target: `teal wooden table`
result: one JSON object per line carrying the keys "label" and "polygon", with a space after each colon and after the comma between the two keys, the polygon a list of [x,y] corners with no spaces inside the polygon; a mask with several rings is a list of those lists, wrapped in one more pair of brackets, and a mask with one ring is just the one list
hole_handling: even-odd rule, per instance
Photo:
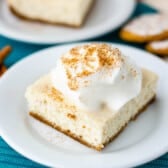
{"label": "teal wooden table", "polygon": [[[7,145],[5,141],[0,137],[0,168],[11,168],[15,167],[20,168],[18,167],[33,168],[41,168],[46,167],[41,165],[27,159],[19,154]],[[49,47],[49,45],[36,45],[19,42],[6,38],[1,35],[0,36],[0,48],[8,44],[12,46],[13,47],[13,51],[11,54],[5,61],[6,66],[9,67],[21,59],[30,54],[44,48]],[[129,45],[143,49],[142,45],[133,44],[131,43],[127,43],[123,41],[119,38],[118,33],[119,29],[114,32],[105,35],[100,37],[89,40],[90,41],[98,41],[115,42]],[[168,167],[168,153],[153,161],[144,165],[140,166],[142,168],[164,168]],[[133,13],[132,17],[139,15],[143,13],[147,13],[158,12],[143,4],[139,3],[136,8],[135,12]]]}

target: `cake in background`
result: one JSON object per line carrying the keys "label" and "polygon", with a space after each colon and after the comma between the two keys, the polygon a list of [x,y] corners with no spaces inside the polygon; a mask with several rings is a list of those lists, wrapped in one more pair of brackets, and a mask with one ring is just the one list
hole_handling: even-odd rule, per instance
{"label": "cake in background", "polygon": [[22,17],[22,18],[36,21],[40,21],[48,23],[65,25],[73,27],[79,27],[83,24],[86,17],[93,4],[94,0],[7,0],[9,8],[10,8],[12,12],[18,16]]}

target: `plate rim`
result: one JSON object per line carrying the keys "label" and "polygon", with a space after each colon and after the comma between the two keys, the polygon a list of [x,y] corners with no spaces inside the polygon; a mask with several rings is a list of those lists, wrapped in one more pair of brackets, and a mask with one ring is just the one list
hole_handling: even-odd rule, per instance
{"label": "plate rim", "polygon": [[[129,19],[131,15],[135,10],[136,4],[136,0],[129,0],[127,3],[129,2],[129,9],[127,13],[127,15],[123,15],[123,18],[120,18],[120,22],[116,24],[118,25],[113,26],[109,26],[105,28],[105,26],[103,30],[102,29],[103,27],[98,31],[94,33],[94,35],[90,34],[85,37],[79,37],[75,39],[61,40],[50,40],[42,41],[39,39],[34,39],[28,35],[18,34],[20,33],[15,34],[16,32],[9,29],[5,30],[7,29],[3,26],[5,24],[1,23],[0,24],[0,34],[4,35],[3,36],[17,41],[24,42],[32,44],[36,44],[47,45],[55,44],[73,42],[77,42],[87,40],[94,38],[97,38],[107,34],[114,31],[115,30],[123,24]],[[0,1],[0,3],[6,3],[5,1],[1,0]],[[121,1],[123,0],[119,0]],[[93,31],[91,32],[93,33]]]}
{"label": "plate rim", "polygon": [[[6,142],[6,143],[10,144],[10,148],[11,147],[17,151],[19,153],[31,160],[33,160],[37,162],[38,163],[50,166],[54,166],[53,165],[46,161],[40,161],[39,158],[32,155],[33,156],[29,156],[32,154],[26,154],[28,153],[24,152],[24,149],[20,148],[20,146],[15,144],[8,136],[9,135],[4,135],[6,134],[2,132],[4,131],[0,128],[1,135],[2,137]],[[9,73],[15,69],[15,67],[19,64],[21,64],[30,59],[33,59],[34,55],[38,55],[42,52],[47,52],[48,50],[52,50],[56,48],[69,46],[74,45],[78,45],[88,43],[93,43],[91,42],[83,42],[81,43],[75,43],[62,45],[50,47],[40,50],[29,55],[24,58],[23,58],[15,64],[9,69],[7,73]],[[151,161],[157,158],[168,151],[168,145],[167,143],[167,147],[163,150],[157,153],[153,154],[152,153],[150,158],[147,158],[143,160],[144,161],[138,162],[139,161],[127,165],[128,167],[133,166],[137,166],[145,163],[149,161]],[[147,52],[141,49],[136,48],[128,45],[125,45],[117,43],[105,42],[108,43],[111,45],[114,45],[120,47],[124,47],[135,50],[142,52],[145,54],[151,55],[153,59],[155,59],[163,64],[168,71],[168,69],[167,64],[163,61],[160,59],[156,57],[153,57],[154,55]],[[62,165],[56,165],[62,168],[65,167]],[[6,75],[5,74],[2,78],[2,79],[5,78]],[[0,80],[0,86],[1,84],[3,80]],[[100,43],[105,41],[100,41],[102,42],[97,42]],[[35,158],[37,159],[34,159]]]}

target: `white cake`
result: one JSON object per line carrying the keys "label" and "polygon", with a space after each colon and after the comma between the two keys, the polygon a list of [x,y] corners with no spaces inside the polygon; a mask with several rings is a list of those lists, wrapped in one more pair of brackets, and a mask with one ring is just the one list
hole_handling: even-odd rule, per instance
{"label": "white cake", "polygon": [[[129,62],[126,57],[122,57],[120,52],[116,49],[110,47],[105,44],[95,44],[73,49],[62,57],[62,62],[70,64],[73,66],[77,64],[75,58],[82,58],[79,60],[82,64],[83,70],[85,69],[84,78],[91,81],[89,83],[83,82],[83,77],[78,75],[75,85],[72,78],[68,85],[71,90],[70,92],[64,87],[65,81],[62,76],[63,71],[59,67],[60,61],[57,65],[57,68],[47,75],[44,76],[27,88],[26,97],[29,107],[30,115],[75,139],[84,144],[97,150],[102,150],[106,144],[112,140],[124,129],[126,125],[148,106],[148,105],[155,97],[156,91],[157,75],[149,70],[139,68],[132,64],[132,61],[129,65],[127,62]],[[89,55],[89,59],[95,63],[94,59],[100,58],[96,62],[99,63],[92,66],[93,69],[88,69],[88,67],[84,67],[84,61],[82,63],[83,55]],[[100,88],[100,82],[103,89],[109,87],[110,90],[108,94],[104,89],[104,93],[99,90],[89,90],[92,86]],[[106,70],[110,68],[112,69],[113,74],[107,74]],[[106,62],[102,62],[105,57],[108,58],[108,66]],[[80,89],[71,86],[76,86],[77,82]],[[111,104],[108,98],[115,101]],[[103,99],[98,99],[99,95],[100,94]],[[131,94],[130,88],[135,91]],[[101,78],[106,82],[102,84]],[[78,71],[70,71],[74,74]],[[116,91],[116,93],[112,91],[113,87]],[[126,86],[117,86],[121,84],[120,83]],[[101,65],[104,69],[100,69]],[[106,75],[102,73],[106,71]],[[100,75],[97,79],[96,75]],[[127,84],[123,83],[123,79]],[[123,77],[123,74],[128,75]],[[62,85],[59,85],[59,80]],[[124,90],[120,87],[125,87]],[[86,84],[84,87],[82,83]],[[114,100],[119,98],[121,100]],[[117,61],[119,58],[119,64]],[[113,62],[109,61],[113,59]],[[91,78],[90,78],[91,72],[92,74]],[[92,71],[94,68],[95,72]],[[86,61],[88,63],[87,58]],[[119,71],[115,71],[119,69]]]}
{"label": "white cake", "polygon": [[9,6],[14,13],[24,18],[34,20],[45,22],[52,23],[67,25],[71,26],[78,27],[82,25],[86,16],[89,11],[90,7],[91,7],[94,0],[7,0]]}

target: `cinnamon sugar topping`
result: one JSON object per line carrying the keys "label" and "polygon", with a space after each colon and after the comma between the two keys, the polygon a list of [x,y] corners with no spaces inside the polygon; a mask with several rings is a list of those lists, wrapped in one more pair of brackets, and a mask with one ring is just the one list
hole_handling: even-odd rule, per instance
{"label": "cinnamon sugar topping", "polygon": [[76,120],[77,116],[76,118],[76,115],[69,113],[68,112],[67,117],[71,119]]}
{"label": "cinnamon sugar topping", "polygon": [[[106,44],[89,44],[86,45],[75,47],[62,56],[59,60],[55,69],[51,73],[52,83],[54,88],[58,89],[64,96],[66,102],[66,97],[68,101],[75,105],[76,109],[72,107],[68,107],[70,114],[76,114],[79,109],[83,109],[85,111],[95,112],[100,111],[105,108],[108,108],[115,112],[118,112],[122,106],[135,97],[139,94],[141,90],[142,78],[142,73],[141,68],[137,66],[132,59],[126,56],[117,49],[112,47]],[[63,106],[66,103],[62,103]]]}
{"label": "cinnamon sugar topping", "polygon": [[64,97],[63,97],[62,93],[54,88],[49,88],[47,85],[45,89],[49,92],[47,92],[48,96],[50,96],[55,99],[55,100],[60,102],[64,101]]}
{"label": "cinnamon sugar topping", "polygon": [[123,62],[123,60],[121,57],[121,53],[117,48],[113,48],[109,45],[105,44],[88,44],[90,45],[79,46],[71,49],[69,53],[63,56],[61,59],[66,71],[66,73],[68,80],[68,86],[73,90],[77,90],[79,86],[79,84],[78,79],[89,76],[90,75],[98,71],[103,68],[115,68],[116,66],[120,66],[121,62]]}

